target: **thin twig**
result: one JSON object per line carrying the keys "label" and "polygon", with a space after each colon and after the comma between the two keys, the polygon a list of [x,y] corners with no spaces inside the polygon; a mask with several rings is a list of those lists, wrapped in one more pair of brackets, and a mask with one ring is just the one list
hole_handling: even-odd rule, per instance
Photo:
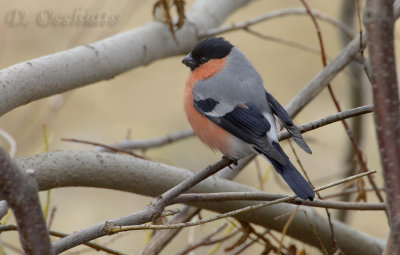
{"label": "thin twig", "polygon": [[[140,255],[158,254],[179,232],[180,229],[176,229],[172,230],[159,230],[155,232],[150,241],[146,246],[140,253]],[[180,213],[178,214],[169,221],[168,224],[171,224],[189,221],[192,217],[200,212],[200,209],[188,206],[184,206]]]}
{"label": "thin twig", "polygon": [[[349,188],[338,192],[332,193],[325,195],[323,195],[323,199],[331,198],[345,195],[350,194],[357,193],[358,191],[358,189],[356,188]],[[365,191],[367,192],[371,192],[375,190],[372,188],[366,188]],[[385,192],[385,188],[379,188],[380,191]]]}
{"label": "thin twig", "polygon": [[297,206],[293,211],[289,213],[289,218],[286,222],[283,227],[278,249],[277,254],[281,254],[281,251],[284,246],[283,243],[285,237],[288,229],[292,222],[294,218],[294,217],[299,210],[299,206]]}
{"label": "thin twig", "polygon": [[[206,202],[216,202],[237,200],[254,201],[269,201],[278,199],[286,197],[287,195],[263,193],[263,192],[258,193],[250,192],[221,192],[217,193],[189,193],[183,194],[174,199],[172,203],[183,203]],[[387,206],[383,203],[369,203],[353,202],[331,201],[324,200],[320,199],[316,199],[313,201],[308,201],[297,198],[286,203],[309,206],[313,207],[328,208],[344,210],[385,210]]]}
{"label": "thin twig", "polygon": [[299,49],[308,52],[318,55],[320,55],[320,50],[316,49],[304,44],[297,42],[299,41],[288,40],[281,38],[269,35],[266,35],[249,28],[244,28],[244,32],[245,31],[253,35],[269,41],[276,42],[280,44]]}
{"label": "thin twig", "polygon": [[[224,218],[230,217],[241,213],[246,212],[260,208],[285,202],[295,199],[298,196],[292,195],[278,199],[268,202],[246,207],[226,213],[217,215],[213,217],[208,218],[193,222],[182,223],[169,225],[154,225],[146,224],[131,226],[110,226],[109,232],[116,233],[134,230],[155,229],[167,229],[182,228],[194,226],[215,221]],[[372,170],[371,171],[365,172],[349,177],[343,179],[320,187],[313,190],[318,191],[330,188],[334,186],[354,180],[370,174],[376,173],[376,171]]]}
{"label": "thin twig", "polygon": [[135,153],[121,149],[111,146],[103,144],[96,142],[89,141],[78,139],[73,139],[61,138],[61,141],[63,141],[79,143],[87,144],[95,146],[99,146],[105,148],[106,148],[111,151],[123,153],[139,158],[143,159],[147,159],[146,158]]}
{"label": "thin twig", "polygon": [[212,238],[226,228],[227,224],[225,223],[218,227],[204,238],[193,244],[189,245],[179,252],[178,252],[174,255],[183,255],[198,248],[202,246],[207,246],[222,242],[232,237],[238,233],[238,231],[236,231],[221,237],[213,239]]}
{"label": "thin twig", "polygon": [[[324,117],[320,119],[309,122],[299,126],[300,133],[304,133],[315,129],[341,120],[357,116],[364,114],[373,112],[374,107],[372,106],[374,105],[367,105],[363,106],[351,109]],[[287,131],[283,131],[279,133],[279,140],[282,140],[287,139],[291,137],[289,133]]]}
{"label": "thin twig", "polygon": [[[347,135],[350,140],[359,162],[361,167],[361,171],[368,171],[368,168],[363,156],[362,152],[356,140],[355,140],[351,130],[346,120],[341,120]],[[300,0],[303,4],[307,10],[316,28],[319,43],[320,43],[322,63],[325,68],[327,66],[327,62],[325,50],[321,32],[319,25],[315,17],[305,1],[306,0]],[[338,112],[342,112],[341,107],[329,82],[328,81],[327,87],[336,108]],[[375,190],[375,192],[380,202],[384,201],[372,176],[368,176],[368,179],[371,185]],[[362,37],[360,34],[360,46],[362,46]],[[362,47],[359,48],[362,49]]]}
{"label": "thin twig", "polygon": [[329,254],[324,244],[323,243],[322,239],[317,230],[312,222],[312,221],[308,214],[305,210],[301,210],[301,212],[304,212],[305,217],[306,217],[312,231],[315,237],[318,241],[321,249],[324,254],[324,255],[328,255]]}
{"label": "thin twig", "polygon": [[[148,245],[142,250],[140,254],[143,255],[159,253],[171,240],[179,231],[181,229],[165,229],[167,230],[158,231],[152,238]],[[243,159],[239,161],[238,165],[226,167],[220,171],[216,174],[219,178],[228,179],[232,179],[242,170],[248,165],[255,156],[254,155]],[[198,213],[201,210],[187,206],[183,212],[177,217],[171,220],[168,224],[174,223],[185,222],[189,220],[193,215]]]}
{"label": "thin twig", "polygon": [[[109,145],[103,144],[96,142],[74,139],[61,139],[61,140],[88,144],[96,146],[100,146],[95,150],[100,151],[114,151],[128,154],[134,156],[144,158],[141,156],[126,150],[139,149],[147,149],[167,145],[174,142],[190,137],[194,135],[193,131],[191,130],[186,130],[180,131],[156,138],[140,141],[126,141],[119,143]],[[325,117],[299,126],[300,132],[307,132],[315,129],[344,119],[353,117],[367,113],[373,112],[373,105],[366,105],[352,109],[351,109],[335,114],[330,115]],[[279,132],[279,139],[282,140],[290,138],[290,134],[286,131]]]}
{"label": "thin twig", "polygon": [[[124,253],[119,252],[109,248],[101,245],[94,242],[88,242],[83,244],[98,251],[102,251],[106,252],[110,254],[119,255],[124,255]],[[18,227],[15,225],[0,225],[0,233],[10,231],[18,231]],[[56,237],[64,237],[69,235],[58,231],[49,230],[49,234]]]}
{"label": "thin twig", "polygon": [[[320,47],[321,51],[321,56],[324,68],[325,66],[326,68],[327,62],[326,55],[324,45],[320,28],[315,16],[312,11],[311,9],[306,2],[306,0],[300,0],[306,9],[308,14],[311,18],[316,30],[318,37]],[[331,231],[331,234],[332,244],[336,252],[340,250],[340,248],[337,243],[335,236],[334,228],[332,222],[331,215],[328,209],[326,207],[325,209]],[[338,112],[341,112],[341,109],[336,99],[330,84],[328,82],[328,88],[332,98],[335,103],[337,107]],[[345,120],[341,120],[344,124],[345,124]],[[318,193],[317,192],[317,196],[320,197]]]}
{"label": "thin twig", "polygon": [[[173,143],[194,136],[194,132],[190,129],[186,129],[188,130],[184,130],[176,132],[163,136],[151,139],[139,141],[126,140],[120,143],[110,144],[111,147],[123,150],[127,150],[142,149],[142,150],[152,148],[159,147]],[[113,151],[101,145],[97,149],[96,147],[96,151]]]}
{"label": "thin twig", "polygon": [[[235,23],[217,28],[211,29],[204,33],[200,33],[199,36],[200,38],[216,36],[216,35],[242,29],[247,28],[258,23],[277,18],[290,15],[307,15],[307,10],[304,8],[292,8],[288,9],[279,10],[263,15],[256,17],[240,23]],[[337,27],[345,33],[349,38],[353,38],[353,31],[340,21],[336,19],[330,17],[322,13],[315,11],[313,11],[314,16],[333,25]]]}
{"label": "thin twig", "polygon": [[[289,139],[289,144],[298,163],[301,169],[307,180],[313,188],[315,188],[314,184],[311,181],[300,159],[297,154],[295,149],[290,141]],[[326,248],[322,242],[320,237],[316,230],[317,229],[313,229],[314,234],[316,237],[320,242],[321,248],[324,253],[324,255],[328,255],[330,253],[328,253]],[[330,225],[331,233],[332,238],[333,236],[333,228],[331,216],[330,212],[327,206],[324,209],[326,213],[328,218],[328,222]],[[316,192],[317,197],[320,199],[322,199],[322,198],[319,192]],[[335,238],[333,241],[334,242],[336,242]],[[310,225],[312,226],[312,224],[310,221]],[[335,246],[333,242],[333,244],[334,248]]]}
{"label": "thin twig", "polygon": [[[248,248],[252,245],[257,242],[257,239],[251,239],[249,242],[245,243],[236,249],[232,254],[233,255],[238,255],[244,251],[244,250]],[[267,230],[264,230],[261,235],[264,235],[269,232],[268,228]]]}

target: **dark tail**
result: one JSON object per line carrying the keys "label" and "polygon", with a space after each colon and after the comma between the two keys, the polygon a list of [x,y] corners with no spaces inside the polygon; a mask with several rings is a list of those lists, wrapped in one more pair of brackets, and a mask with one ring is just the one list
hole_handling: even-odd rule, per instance
{"label": "dark tail", "polygon": [[302,176],[291,162],[278,143],[272,142],[273,146],[283,155],[286,160],[286,164],[284,166],[275,160],[271,158],[266,155],[264,155],[271,163],[274,167],[276,171],[280,174],[297,196],[305,200],[310,199],[308,200],[313,201],[315,194],[312,188],[303,176]]}

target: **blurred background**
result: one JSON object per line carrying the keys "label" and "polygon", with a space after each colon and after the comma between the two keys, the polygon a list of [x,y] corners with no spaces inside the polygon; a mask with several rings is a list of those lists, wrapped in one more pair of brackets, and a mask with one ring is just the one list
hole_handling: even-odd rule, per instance
{"label": "blurred background", "polygon": [[[132,140],[148,139],[190,128],[183,113],[182,98],[183,88],[189,71],[181,62],[182,55],[155,62],[147,66],[131,70],[112,79],[37,101],[9,112],[0,119],[0,128],[9,133],[16,141],[18,148],[16,157],[46,152],[42,125],[46,125],[49,141],[49,150],[92,150],[91,146],[60,141],[61,138],[75,138],[109,144],[122,141],[129,135]],[[103,0],[59,1],[43,0],[32,1],[24,0],[1,0],[0,5],[0,70],[23,61],[64,50],[83,44],[88,44],[151,22],[153,1],[125,0],[115,1]],[[285,106],[322,68],[321,57],[315,54],[262,39],[240,30],[223,36],[242,50],[262,75],[267,89]],[[150,202],[151,198],[115,191],[84,188],[55,189],[51,193],[51,208],[56,208],[52,229],[67,233],[91,226],[105,220],[125,215],[143,208]],[[348,165],[350,143],[341,124],[337,123],[307,133],[305,137],[313,151],[311,156],[296,148],[299,157],[314,184],[318,186],[342,178]],[[190,138],[170,145],[146,151],[146,156],[156,161],[196,171],[219,159],[222,155],[213,152],[199,142],[198,138]],[[304,15],[283,17],[253,26],[255,30],[264,34],[295,41],[315,49],[320,49],[316,31],[309,17]],[[39,24],[38,19],[52,13],[69,14],[75,11],[105,13],[111,22],[102,26],[78,26],[66,27]],[[299,1],[287,0],[258,0],[239,10],[228,18],[225,23],[239,22],[273,11],[286,8],[303,7]],[[368,114],[361,118],[362,140],[360,144],[369,168],[378,170],[375,179],[382,188],[381,170],[372,116]],[[385,238],[388,233],[387,221],[383,212],[350,212],[346,221],[355,228],[379,238]],[[365,103],[371,103],[370,85],[361,86],[347,69],[333,80],[332,85],[343,109],[351,109],[352,101],[351,90],[358,87]],[[128,254],[137,254],[145,245],[147,231],[136,231],[102,238],[98,241]],[[325,90],[295,118],[295,123],[301,124],[337,112],[327,90]],[[329,24],[319,21],[327,53],[330,59],[334,58],[343,48],[339,29]],[[264,186],[265,192],[287,193],[291,191],[279,179],[266,161],[259,159],[258,164],[265,181]],[[342,9],[342,1],[308,0],[310,7],[340,20]],[[236,178],[238,182],[256,187],[260,187],[256,163],[252,163]],[[1,240],[8,254],[21,254],[10,247],[20,247],[17,234],[9,232],[1,235]],[[170,254],[186,245],[188,230],[184,230],[165,250],[163,254]],[[195,236],[200,237],[205,235],[216,226],[211,224],[195,228]],[[30,20],[25,24],[10,23],[10,15],[18,15],[22,13]],[[96,252],[81,246],[70,251],[92,254]],[[254,246],[243,254],[256,254],[262,251],[261,246]],[[284,149],[295,162],[292,152],[287,142],[282,142]],[[309,254],[319,254],[317,250],[303,246]],[[376,195],[368,193],[368,201],[377,202]],[[341,186],[321,193],[328,194],[341,190]],[[0,145],[9,148],[5,140],[0,137]],[[41,192],[42,204],[46,199],[46,192]],[[187,1],[186,10],[190,8],[193,1]],[[212,214],[204,211],[203,216]]]}

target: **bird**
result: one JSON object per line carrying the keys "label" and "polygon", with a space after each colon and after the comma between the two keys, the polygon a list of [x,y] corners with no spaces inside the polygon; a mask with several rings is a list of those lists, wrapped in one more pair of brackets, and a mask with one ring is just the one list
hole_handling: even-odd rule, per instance
{"label": "bird", "polygon": [[279,144],[277,129],[274,114],[278,117],[299,147],[311,155],[311,150],[302,136],[298,128],[293,122],[290,116],[277,100],[265,89],[263,81],[259,73],[242,52],[223,37],[211,37],[203,40],[196,45],[191,52],[182,59],[182,63],[191,69],[183,92],[184,110],[188,121],[197,137],[204,143],[214,150],[218,150],[226,157],[234,162],[253,153],[257,153],[263,155],[283,178],[296,195],[302,199],[313,201],[315,194],[313,189],[292,163]]}

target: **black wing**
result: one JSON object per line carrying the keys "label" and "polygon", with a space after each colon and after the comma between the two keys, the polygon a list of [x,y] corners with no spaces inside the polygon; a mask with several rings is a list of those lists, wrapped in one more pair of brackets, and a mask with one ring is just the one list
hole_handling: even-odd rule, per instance
{"label": "black wing", "polygon": [[312,152],[311,150],[302,136],[301,133],[298,128],[293,122],[291,118],[284,108],[280,105],[280,104],[271,94],[266,91],[266,97],[269,104],[273,112],[282,122],[295,141],[299,146],[301,148],[308,153],[311,154]]}
{"label": "black wing", "polygon": [[222,116],[217,117],[210,114],[217,104],[219,103],[212,99],[207,99],[194,101],[194,106],[197,111],[225,130],[242,140],[252,145],[256,151],[261,152],[271,157],[283,165],[286,165],[286,160],[272,145],[268,138],[267,133],[272,126],[256,107],[250,104],[241,104],[237,106],[231,111]]}

